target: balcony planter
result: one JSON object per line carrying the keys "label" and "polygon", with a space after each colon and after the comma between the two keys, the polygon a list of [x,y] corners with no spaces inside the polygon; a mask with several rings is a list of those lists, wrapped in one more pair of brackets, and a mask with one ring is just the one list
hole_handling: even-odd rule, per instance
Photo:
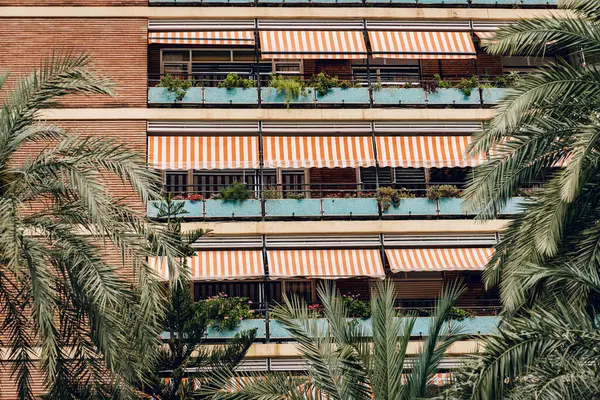
{"label": "balcony planter", "polygon": [[374,100],[374,104],[399,105],[426,105],[426,94],[424,90],[419,88],[381,88],[373,91]]}
{"label": "balcony planter", "polygon": [[270,199],[265,201],[265,207],[266,217],[291,217],[295,216],[304,217],[321,217],[321,199]]}
{"label": "balcony planter", "polygon": [[324,95],[317,94],[317,103],[326,104],[370,104],[369,89],[367,88],[348,88],[344,89],[340,88],[332,88]]}
{"label": "balcony planter", "polygon": [[395,208],[392,204],[386,211],[383,212],[384,215],[437,215],[437,205],[435,201],[430,200],[426,198],[406,198],[401,200],[399,206]]}
{"label": "balcony planter", "polygon": [[519,213],[523,212],[522,205],[528,200],[524,197],[514,197],[512,198],[511,198],[500,212],[500,214],[506,215],[510,215]]}
{"label": "balcony planter", "polygon": [[322,198],[323,206],[323,215],[326,216],[374,216],[378,215],[377,201],[373,198]]}
{"label": "balcony planter", "polygon": [[[261,89],[261,95],[262,103],[271,104],[286,104],[286,93],[278,91],[276,88],[267,87]],[[289,104],[313,104],[315,100],[315,95],[313,89],[309,88],[305,95],[300,94],[298,97],[290,99]]]}
{"label": "balcony planter", "polygon": [[250,88],[246,89],[242,88],[224,88],[208,87],[204,89],[204,104],[247,104],[256,105],[258,102],[258,93],[256,88]]}
{"label": "balcony planter", "polygon": [[202,104],[202,88],[196,87],[191,88],[187,90],[186,94],[181,101],[176,101],[176,94],[163,87],[149,87],[148,90],[148,104],[173,104],[177,103]]}
{"label": "balcony planter", "polygon": [[461,89],[453,88],[439,88],[434,92],[427,93],[428,105],[480,105],[480,95],[478,89],[473,89],[470,96],[466,96]]}
{"label": "balcony planter", "polygon": [[250,199],[244,201],[222,200],[205,200],[205,215],[207,218],[222,217],[228,218],[237,217],[260,217],[261,211],[260,200]]}
{"label": "balcony planter", "polygon": [[[173,202],[181,203],[181,202],[185,203],[184,209],[189,213],[181,215],[185,218],[199,218],[203,217],[204,201],[177,200]],[[147,217],[152,218],[156,218],[158,214],[158,210],[157,205],[162,202],[158,201],[153,201],[148,203],[147,208]]]}
{"label": "balcony planter", "polygon": [[484,88],[482,96],[484,104],[498,104],[502,98],[504,98],[507,93],[510,89],[502,88]]}
{"label": "balcony planter", "polygon": [[253,329],[257,329],[257,333],[256,335],[257,339],[266,338],[266,321],[263,319],[246,319],[241,321],[240,320],[240,325],[234,329],[221,331],[217,329],[213,328],[209,328],[207,332],[207,338],[212,339],[229,339],[233,337],[237,334],[245,331]]}
{"label": "balcony planter", "polygon": [[458,198],[441,198],[438,200],[439,204],[439,210],[440,215],[463,215],[464,213],[462,209],[462,205],[463,203],[462,199]]}

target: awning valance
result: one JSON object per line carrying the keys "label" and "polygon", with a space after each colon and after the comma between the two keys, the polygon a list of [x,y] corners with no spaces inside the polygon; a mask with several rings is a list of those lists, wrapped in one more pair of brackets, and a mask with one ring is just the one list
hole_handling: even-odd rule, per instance
{"label": "awning valance", "polygon": [[471,59],[476,58],[476,51],[471,36],[469,32],[453,32],[443,31],[437,32],[415,31],[371,31],[368,33],[371,44],[374,58],[424,59]]}
{"label": "awning valance", "polygon": [[475,32],[475,35],[481,39],[490,39],[494,37],[495,36],[495,32]]}
{"label": "awning valance", "polygon": [[374,249],[330,249],[326,250],[271,250],[267,252],[269,265],[269,277],[274,278],[305,277],[311,277],[329,279],[357,277],[375,277],[380,278],[385,276],[380,256],[379,251]]}
{"label": "awning valance", "polygon": [[[241,279],[250,279],[264,277],[264,268],[261,250],[232,250],[230,251],[198,251],[196,256],[186,258],[186,264],[190,269],[191,280],[218,280]],[[162,257],[151,257],[149,260],[149,265],[157,274],[162,280],[168,280],[169,276],[169,272],[166,258]]]}
{"label": "awning valance", "polygon": [[187,32],[167,31],[165,32],[148,32],[148,40],[149,44],[174,44],[197,45],[243,45],[254,46],[255,42],[254,31],[203,31]]}
{"label": "awning valance", "polygon": [[264,164],[266,168],[309,168],[360,167],[375,166],[374,155],[371,137],[367,136],[279,136],[275,137],[263,137]]}
{"label": "awning valance", "polygon": [[271,59],[361,59],[367,57],[366,50],[366,45],[361,31],[261,31],[260,36],[262,52],[262,58]]}
{"label": "awning valance", "polygon": [[411,167],[415,168],[424,167],[462,167],[479,165],[485,158],[483,154],[478,157],[470,158],[465,158],[469,144],[470,136],[377,136],[377,146],[379,166],[384,167],[402,167],[406,168]]}
{"label": "awning valance", "polygon": [[154,168],[163,170],[216,169],[241,168],[259,168],[258,138],[249,136],[217,136],[213,137],[205,136],[149,136],[148,141],[148,161]]}
{"label": "awning valance", "polygon": [[385,252],[392,272],[421,271],[442,271],[465,270],[483,270],[493,254],[493,247],[485,248],[420,248],[386,249]]}

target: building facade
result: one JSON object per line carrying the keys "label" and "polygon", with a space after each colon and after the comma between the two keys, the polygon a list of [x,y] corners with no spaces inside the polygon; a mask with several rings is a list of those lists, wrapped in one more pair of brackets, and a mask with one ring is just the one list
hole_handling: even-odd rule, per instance
{"label": "building facade", "polygon": [[[500,57],[486,54],[486,45],[499,27],[518,19],[547,14],[557,5],[554,0],[0,0],[0,71],[10,70],[12,83],[55,49],[83,51],[92,56],[94,70],[116,82],[115,97],[69,97],[57,108],[46,111],[44,117],[70,130],[114,139],[147,156],[150,166],[161,171],[165,195],[186,203],[185,228],[203,228],[211,231],[197,242],[198,254],[190,262],[196,300],[221,293],[249,298],[260,315],[286,293],[295,293],[317,304],[316,286],[322,281],[335,279],[339,290],[368,299],[376,281],[386,277],[395,281],[399,307],[422,310],[431,308],[444,283],[463,278],[469,288],[458,305],[477,314],[468,328],[474,334],[492,330],[500,303],[497,292],[485,289],[480,276],[507,219],[519,211],[519,197],[497,212],[497,219],[482,224],[463,210],[459,193],[466,183],[471,168],[484,161],[487,155],[466,156],[471,135],[493,116],[493,108],[514,79],[552,58]],[[243,323],[259,328],[259,342],[250,352],[244,368],[258,370],[302,370],[302,365],[282,329],[265,317]],[[130,197],[149,218],[159,218],[157,204],[144,204]],[[12,399],[9,370],[4,364],[2,398]],[[159,276],[165,278],[169,273],[160,260],[151,260]],[[111,188],[122,197],[133,195],[117,181]],[[457,354],[476,350],[476,343],[464,343]],[[446,368],[455,365],[449,355]]]}

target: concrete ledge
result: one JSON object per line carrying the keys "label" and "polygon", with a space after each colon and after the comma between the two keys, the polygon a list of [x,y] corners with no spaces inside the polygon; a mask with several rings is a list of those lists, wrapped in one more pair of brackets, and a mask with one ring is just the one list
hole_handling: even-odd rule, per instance
{"label": "concrete ledge", "polygon": [[160,6],[148,7],[80,7],[63,6],[51,7],[2,6],[0,10],[0,17],[17,18],[122,18],[179,19],[189,18],[196,19],[238,19],[261,18],[296,19],[341,19],[364,18],[372,19],[435,20],[494,20],[501,21],[556,16],[563,17],[569,14],[563,10],[522,9],[476,8],[404,8],[374,7],[164,7]]}
{"label": "concrete ledge", "polygon": [[202,222],[184,223],[181,229],[186,230],[198,229],[211,230],[211,235],[221,236],[250,235],[259,235],[266,234],[270,235],[305,234],[362,234],[396,233],[400,234],[453,233],[493,233],[503,230],[507,224],[509,220],[491,220],[487,221],[469,220],[416,220],[382,221],[288,221],[282,222],[278,221],[268,222]]}
{"label": "concrete ledge", "polygon": [[398,109],[394,108],[344,109],[251,109],[229,108],[203,108],[199,109],[189,108],[184,109],[180,108],[65,108],[44,110],[40,115],[41,119],[54,120],[142,120],[171,121],[175,120],[212,121],[221,121],[225,120],[234,121],[263,120],[296,121],[300,120],[307,121],[408,121],[412,120],[449,121],[480,121],[492,119],[494,113],[494,109]]}

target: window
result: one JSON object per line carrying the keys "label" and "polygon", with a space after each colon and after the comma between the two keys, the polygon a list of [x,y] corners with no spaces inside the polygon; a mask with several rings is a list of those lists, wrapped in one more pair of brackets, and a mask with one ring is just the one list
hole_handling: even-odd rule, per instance
{"label": "window", "polygon": [[165,191],[170,194],[174,196],[186,196],[188,191],[187,172],[174,172],[170,171],[166,173]]}
{"label": "window", "polygon": [[273,72],[276,74],[282,74],[286,75],[293,74],[300,74],[302,71],[302,61],[273,61]]}

